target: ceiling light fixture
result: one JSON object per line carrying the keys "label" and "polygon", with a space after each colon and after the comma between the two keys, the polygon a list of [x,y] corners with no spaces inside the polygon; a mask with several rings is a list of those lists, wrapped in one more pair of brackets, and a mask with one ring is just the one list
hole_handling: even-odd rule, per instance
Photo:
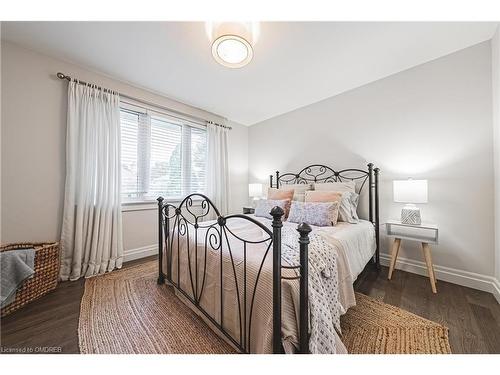
{"label": "ceiling light fixture", "polygon": [[233,68],[240,68],[247,65],[253,59],[253,49],[252,44],[255,43],[258,30],[258,24],[254,23],[226,23],[207,23],[207,33],[212,43],[212,54],[215,60],[220,64],[226,67]]}
{"label": "ceiling light fixture", "polygon": [[213,56],[217,62],[224,66],[232,68],[239,68],[245,66],[252,60],[253,54],[253,50],[249,42],[243,38],[236,35],[223,35],[215,40],[212,45],[212,52]]}

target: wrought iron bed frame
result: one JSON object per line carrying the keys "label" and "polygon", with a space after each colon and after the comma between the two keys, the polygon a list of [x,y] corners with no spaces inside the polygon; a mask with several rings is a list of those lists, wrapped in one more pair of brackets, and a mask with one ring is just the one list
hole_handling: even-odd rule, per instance
{"label": "wrought iron bed frame", "polygon": [[[299,280],[299,353],[309,353],[308,264],[308,250],[310,227],[307,223],[298,224],[299,240],[299,264],[291,266],[281,264],[281,234],[283,210],[275,206],[270,213],[272,217],[272,230],[253,218],[246,215],[236,214],[223,216],[209,198],[202,194],[191,194],[184,198],[177,207],[165,201],[162,197],[158,197],[159,255],[159,267],[158,284],[169,283],[198,309],[237,349],[244,353],[250,353],[251,343],[250,337],[254,300],[261,271],[272,246],[273,279],[273,324],[272,343],[273,353],[284,353],[281,338],[281,283],[283,279]],[[378,266],[378,185],[378,168],[373,169],[373,164],[368,164],[368,171],[350,169],[337,172],[328,167],[320,165],[312,165],[295,174],[289,173],[281,175],[276,171],[276,187],[287,183],[328,182],[350,179],[357,180],[363,177],[344,177],[349,172],[365,173],[358,192],[369,179],[370,192],[369,196],[370,220],[375,225],[377,245],[376,260]],[[229,256],[236,289],[239,323],[239,337],[234,337],[224,328],[223,272],[223,262],[224,250]],[[205,285],[207,252],[210,249],[219,253],[220,320],[216,319],[200,305]],[[268,243],[252,288],[248,290],[246,257],[248,244]],[[265,236],[263,240],[255,241],[242,238],[236,234],[227,226],[228,222],[235,219],[247,220],[263,230]],[[239,284],[234,260],[229,238],[235,238],[243,243],[243,285]],[[184,290],[180,280],[180,255],[187,255],[189,276],[188,290]],[[198,236],[200,230],[205,230],[204,239],[202,243],[203,258],[200,263],[198,259]],[[298,271],[298,275],[294,277],[282,276],[282,269],[292,269]],[[185,254],[179,253],[180,237],[187,236]],[[200,205],[201,213],[197,214],[193,210],[194,201]],[[217,217],[216,221],[203,221],[213,213]],[[173,254],[177,250],[177,265],[172,264]],[[194,239],[194,249],[190,248],[190,232]],[[172,269],[177,266],[176,281],[172,276]],[[193,254],[195,260],[193,276],[191,261]],[[199,263],[203,265],[203,274],[199,275]],[[242,286],[243,297],[240,301],[240,286]],[[271,175],[269,184],[273,187],[273,179]],[[167,272],[162,271],[165,260]],[[330,176],[323,176],[330,172],[334,173]],[[198,286],[201,277],[201,287]],[[317,174],[313,175],[316,168]]]}

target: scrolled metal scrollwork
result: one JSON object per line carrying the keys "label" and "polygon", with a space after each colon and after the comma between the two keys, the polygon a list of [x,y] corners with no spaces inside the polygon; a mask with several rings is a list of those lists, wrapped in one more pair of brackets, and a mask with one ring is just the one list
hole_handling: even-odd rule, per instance
{"label": "scrolled metal scrollwork", "polygon": [[279,188],[282,186],[301,183],[307,184],[318,183],[327,183],[355,181],[355,190],[360,196],[366,186],[367,193],[364,195],[368,197],[368,210],[369,212],[368,219],[373,225],[375,229],[376,239],[375,263],[378,269],[380,268],[379,239],[379,179],[380,169],[375,167],[373,163],[368,163],[366,170],[356,168],[352,168],[337,170],[322,164],[313,164],[304,168],[297,173],[286,173],[282,174],[278,171],[273,175],[269,175],[269,187]]}
{"label": "scrolled metal scrollwork", "polygon": [[356,190],[359,194],[361,192],[369,175],[369,172],[364,170],[352,168],[340,170],[335,170],[327,166],[319,164],[314,164],[304,168],[298,173],[288,173],[282,174],[276,173],[277,181],[277,186],[284,186],[290,184],[330,183],[348,181],[348,180],[356,182]]}
{"label": "scrolled metal scrollwork", "polygon": [[212,250],[217,251],[220,249],[222,243],[220,239],[221,235],[220,231],[217,229],[215,225],[212,225],[208,227],[208,228],[205,235],[205,244],[208,244]]}
{"label": "scrolled metal scrollwork", "polygon": [[[249,352],[251,343],[250,332],[254,310],[254,301],[263,265],[267,257],[273,242],[273,232],[262,223],[247,215],[233,215],[223,216],[208,198],[201,194],[192,194],[183,199],[178,206],[168,203],[163,204],[163,200],[159,198],[160,226],[164,227],[165,241],[160,242],[165,245],[167,264],[167,281],[173,285],[180,293],[190,301],[237,347],[244,352]],[[213,259],[219,259],[220,295],[224,294],[223,285],[224,280],[233,282],[236,290],[237,321],[239,322],[239,331],[234,336],[226,330],[223,322],[224,306],[221,298],[220,315],[219,320],[212,316],[202,307],[202,298],[206,289],[207,273],[207,258],[210,258],[209,252],[218,253]],[[247,257],[248,245],[265,243],[266,251],[260,263],[256,278],[250,282],[247,278]],[[232,229],[230,223],[236,219],[250,221],[262,230],[262,235],[258,239],[250,237],[246,238]],[[211,213],[216,216],[215,220],[201,221]],[[240,260],[240,245],[236,249],[236,244],[242,244],[243,260]],[[172,266],[177,272],[177,277],[172,277]],[[222,264],[228,265],[229,269],[223,270]],[[184,265],[185,269],[181,269],[181,258]],[[182,283],[180,276],[185,271]],[[194,202],[198,203],[197,211]]]}

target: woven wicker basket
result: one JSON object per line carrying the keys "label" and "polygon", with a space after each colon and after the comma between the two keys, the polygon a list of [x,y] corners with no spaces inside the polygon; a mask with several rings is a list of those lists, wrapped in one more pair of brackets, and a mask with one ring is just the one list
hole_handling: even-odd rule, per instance
{"label": "woven wicker basket", "polygon": [[0,252],[17,249],[30,248],[35,248],[34,274],[31,278],[27,279],[17,291],[15,300],[10,304],[1,310],[1,317],[5,316],[20,308],[30,302],[44,295],[50,291],[56,288],[58,282],[60,262],[59,242],[52,243],[22,243],[5,245],[0,247]]}

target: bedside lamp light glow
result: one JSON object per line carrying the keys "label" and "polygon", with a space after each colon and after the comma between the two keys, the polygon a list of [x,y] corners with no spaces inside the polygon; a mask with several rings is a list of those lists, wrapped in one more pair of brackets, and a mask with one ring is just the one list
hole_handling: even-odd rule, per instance
{"label": "bedside lamp light glow", "polygon": [[394,202],[401,203],[407,203],[401,212],[401,222],[405,224],[412,224],[421,225],[421,220],[420,209],[415,206],[415,204],[428,203],[428,187],[427,180],[417,180],[410,179],[406,180],[393,180],[393,194]]}
{"label": "bedside lamp light glow", "polygon": [[394,195],[394,202],[403,203],[427,203],[428,199],[428,187],[427,180],[415,180],[409,179],[407,180],[397,180],[393,181]]}
{"label": "bedside lamp light glow", "polygon": [[262,197],[263,185],[259,183],[252,183],[250,184],[249,185],[249,196],[255,199],[256,198]]}
{"label": "bedside lamp light glow", "polygon": [[252,183],[248,185],[249,187],[249,197],[253,198],[252,200],[252,204],[255,208],[257,202],[263,195],[263,184],[259,183]]}

